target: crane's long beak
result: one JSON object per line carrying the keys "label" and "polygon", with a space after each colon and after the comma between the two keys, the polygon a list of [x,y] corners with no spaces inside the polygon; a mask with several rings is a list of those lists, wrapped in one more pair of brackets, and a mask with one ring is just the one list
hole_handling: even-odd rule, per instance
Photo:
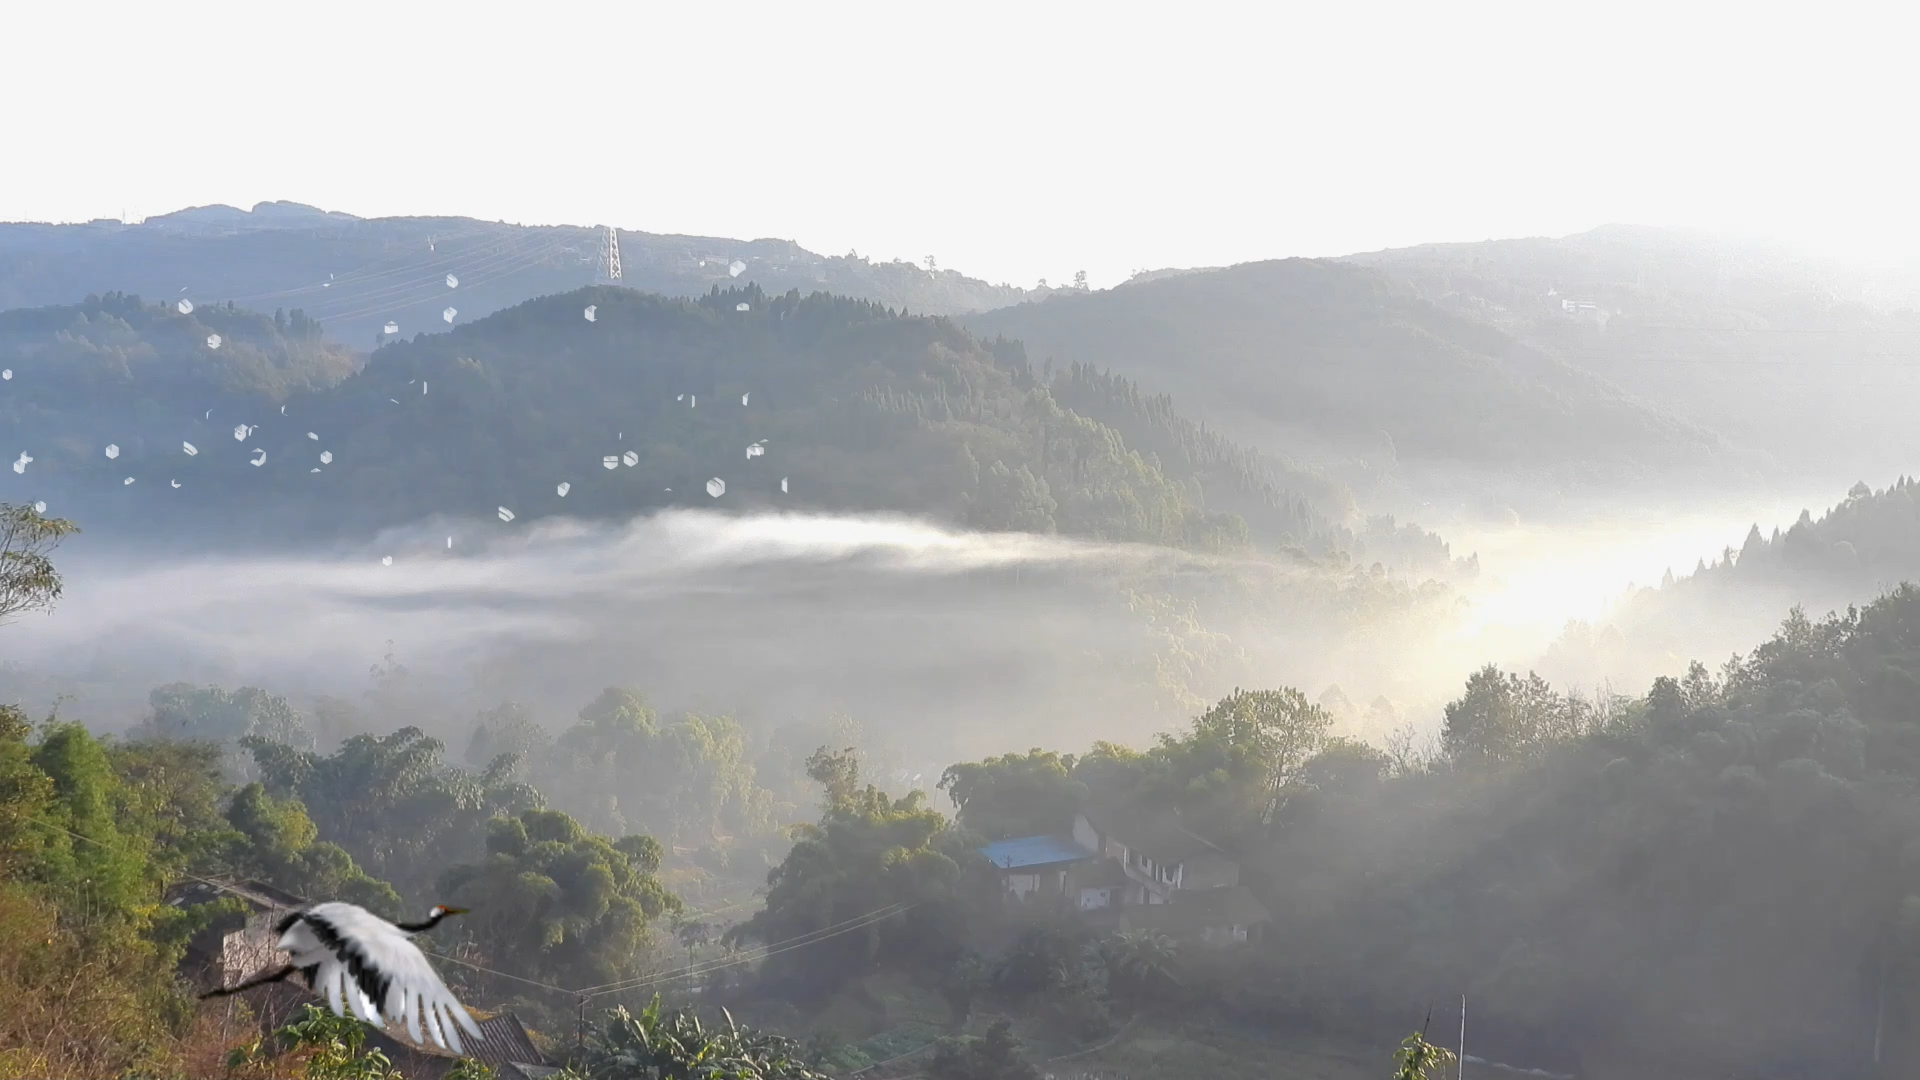
{"label": "crane's long beak", "polygon": [[450,907],[442,906],[442,912],[446,915],[455,915],[468,913],[468,909],[455,907]]}

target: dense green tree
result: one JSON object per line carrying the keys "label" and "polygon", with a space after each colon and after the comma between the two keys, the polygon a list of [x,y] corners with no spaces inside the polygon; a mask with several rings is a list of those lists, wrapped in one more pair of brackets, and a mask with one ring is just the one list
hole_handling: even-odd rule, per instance
{"label": "dense green tree", "polygon": [[23,613],[49,609],[62,593],[62,580],[48,555],[62,539],[77,532],[77,526],[63,519],[46,517],[30,506],[0,503],[0,623],[4,623]]}
{"label": "dense green tree", "polygon": [[119,785],[105,746],[78,723],[53,723],[45,729],[33,751],[30,763],[51,781],[51,797],[45,811],[47,824],[56,830],[39,859],[43,881],[57,890],[56,897],[96,917],[132,917],[153,884],[138,836],[123,833],[116,805]]}
{"label": "dense green tree", "polygon": [[1223,841],[1241,835],[1250,838],[1267,826],[1289,790],[1302,782],[1304,768],[1327,743],[1332,717],[1294,688],[1262,691],[1237,690],[1208,707],[1184,732],[1164,734],[1145,752],[1101,741],[1072,763],[1072,781],[1089,799],[1104,804],[1135,803],[1141,808],[1181,814],[1191,826]]}
{"label": "dense green tree", "polygon": [[0,878],[14,879],[39,863],[40,856],[54,840],[54,831],[49,827],[54,795],[53,780],[33,762],[32,724],[16,705],[0,705]]}
{"label": "dense green tree", "polygon": [[228,865],[235,872],[273,883],[276,887],[316,900],[336,900],[358,904],[390,919],[402,915],[400,899],[392,887],[363,873],[346,850],[334,843],[317,840],[318,831],[297,800],[275,800],[260,783],[251,783],[234,794],[224,814],[239,838],[226,857]]}
{"label": "dense green tree", "polygon": [[558,802],[592,827],[618,833],[643,828],[677,841],[708,841],[721,836],[762,833],[769,829],[770,796],[756,784],[745,733],[733,718],[685,714],[674,721],[663,721],[636,691],[610,687],[579,713],[579,722],[561,735],[534,774]]}
{"label": "dense green tree", "polygon": [[161,903],[164,887],[184,872],[212,870],[231,833],[218,823],[217,750],[170,745],[103,743],[78,725],[50,720],[36,732],[15,707],[0,707],[0,1063],[0,1068],[25,1075],[110,1076],[173,1070],[191,1014],[175,982],[174,967],[186,942],[214,920],[231,914],[231,905],[203,904],[184,909]]}
{"label": "dense green tree", "polygon": [[552,736],[534,719],[531,709],[521,702],[508,701],[478,714],[465,756],[469,768],[484,769],[502,754],[514,754],[519,762],[522,775],[543,765],[553,743]]}
{"label": "dense green tree", "polygon": [[681,904],[655,877],[663,852],[649,836],[628,836],[612,841],[589,832],[564,812],[530,809],[491,821],[483,859],[449,868],[440,878],[439,893],[451,904],[472,908],[462,925],[492,967],[564,986],[604,985],[633,974],[652,940],[651,922],[679,912]]}
{"label": "dense green tree", "polygon": [[439,899],[429,895],[441,872],[453,864],[478,860],[486,849],[490,819],[542,804],[540,792],[511,778],[512,759],[503,757],[478,774],[444,764],[442,743],[409,726],[384,736],[357,734],[328,755],[250,736],[241,741],[253,753],[265,791],[277,798],[297,798],[322,838],[339,844],[368,875],[390,883],[410,905],[427,905]]}
{"label": "dense green tree", "polygon": [[1074,757],[1036,748],[1023,755],[1011,753],[979,762],[952,765],[944,772],[937,786],[948,793],[956,807],[959,823],[990,840],[1041,834],[1062,834],[1071,830],[1073,817],[1086,797],[1086,785],[1073,778]]}
{"label": "dense green tree", "polygon": [[183,682],[155,688],[149,695],[151,714],[130,733],[136,738],[204,742],[228,748],[236,754],[226,764],[237,777],[248,778],[254,764],[240,747],[243,740],[252,738],[311,750],[316,741],[305,720],[284,698],[250,686],[230,692],[218,686],[197,687]]}
{"label": "dense green tree", "polygon": [[1187,745],[1188,753],[1221,753],[1229,770],[1251,769],[1257,782],[1266,792],[1276,793],[1291,781],[1299,769],[1324,746],[1333,718],[1295,689],[1248,691],[1236,689],[1195,720]]}
{"label": "dense green tree", "polygon": [[1446,706],[1442,743],[1452,760],[1464,766],[1507,765],[1540,750],[1553,740],[1573,734],[1568,703],[1535,673],[1523,678],[1516,674],[1504,674],[1491,664],[1469,678],[1464,696]]}
{"label": "dense green tree", "polygon": [[725,935],[730,942],[753,940],[771,944],[818,933],[805,947],[770,952],[762,970],[766,978],[789,987],[833,987],[884,963],[936,976],[949,969],[970,937],[969,918],[989,907],[998,889],[983,859],[924,802],[924,792],[916,791],[896,800],[862,779],[853,753],[821,751],[810,762],[810,772],[826,791],[826,809],[819,824],[797,827],[794,848],[768,876],[765,908]]}

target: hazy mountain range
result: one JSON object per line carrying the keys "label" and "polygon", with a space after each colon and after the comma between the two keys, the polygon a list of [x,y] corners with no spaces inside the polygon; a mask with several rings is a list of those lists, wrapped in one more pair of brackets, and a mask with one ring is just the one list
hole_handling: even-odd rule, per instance
{"label": "hazy mountain range", "polygon": [[[450,306],[461,323],[532,297],[606,281],[606,229],[574,226],[533,227],[438,217],[367,219],[276,201],[246,211],[222,205],[191,208],[129,225],[109,219],[83,224],[0,224],[0,309],[73,303],[87,295],[118,291],[156,299],[180,296],[202,305],[230,300],[258,311],[301,308],[339,340],[367,348],[391,321],[406,335],[446,328],[443,312]],[[817,255],[785,240],[675,236],[618,230],[622,285],[642,291],[689,297],[735,281],[731,266],[772,293],[795,288],[855,296],[921,312],[948,313],[1001,306],[1022,299],[1023,290],[911,264]]]}
{"label": "hazy mountain range", "polygon": [[[820,293],[873,302],[896,314],[955,315],[979,337],[1017,341],[1040,383],[1075,366],[1124,376],[1134,399],[1172,394],[1186,423],[1233,442],[1331,523],[1357,524],[1361,508],[1437,517],[1444,510],[1563,512],[1583,498],[1766,488],[1795,480],[1831,486],[1901,471],[1920,449],[1903,404],[1920,390],[1920,325],[1902,277],[1862,275],[1776,249],[1670,230],[1610,228],[1570,237],[1427,246],[1326,260],[1291,259],[1220,268],[1149,271],[1112,290],[1019,289],[905,263],[815,255],[790,242],[618,232],[622,287],[688,299],[750,285],[761,296]],[[31,334],[72,335],[59,323],[82,298],[122,292],[156,303],[195,305],[176,343],[193,362],[167,371],[169,385],[210,359],[196,343],[222,318],[237,320],[218,377],[229,391],[275,396],[337,383],[374,346],[465,327],[499,310],[606,279],[606,230],[578,226],[526,227],[456,218],[364,219],[291,203],[263,203],[250,210],[200,206],[133,224],[0,225],[0,308],[59,310],[8,323],[14,359],[39,348]],[[269,342],[248,313],[279,313],[281,335]],[[77,336],[98,348],[117,331],[95,326]]]}

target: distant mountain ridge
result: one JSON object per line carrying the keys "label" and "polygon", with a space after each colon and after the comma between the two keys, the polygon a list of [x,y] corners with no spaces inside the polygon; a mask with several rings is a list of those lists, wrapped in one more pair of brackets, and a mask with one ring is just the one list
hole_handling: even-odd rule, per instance
{"label": "distant mountain ridge", "polygon": [[[364,218],[289,202],[268,202],[248,210],[222,205],[192,207],[130,225],[109,219],[81,224],[0,223],[0,309],[76,304],[85,296],[117,292],[156,298],[183,296],[202,306],[231,300],[255,310],[301,307],[339,341],[370,346],[390,321],[404,334],[445,327],[448,308],[456,325],[530,299],[604,281],[605,230],[599,227],[522,226],[457,217]],[[931,315],[981,310],[1019,301],[1025,291],[907,263],[815,254],[790,241],[665,235],[618,229],[623,286],[665,295],[697,297],[717,285],[758,284],[770,293],[826,291]]]}
{"label": "distant mountain ridge", "polygon": [[1857,476],[1907,471],[1920,456],[1920,427],[1911,423],[1907,403],[1920,396],[1920,276],[1912,265],[1870,271],[1802,253],[1784,244],[1727,238],[1693,230],[1608,226],[1577,235],[1421,246],[1351,255],[1339,261],[1387,274],[1442,310],[1499,328],[1523,343],[1740,444],[1791,450],[1782,463],[1814,483],[1844,485]]}
{"label": "distant mountain ridge", "polygon": [[1287,259],[1165,276],[1095,293],[1067,294],[960,318],[979,331],[1021,339],[1037,362],[1101,364],[1153,391],[1169,390],[1236,440],[1297,459],[1354,462],[1378,476],[1451,469],[1506,480],[1516,489],[1550,490],[1661,479],[1675,472],[1704,475],[1763,466],[1758,455],[1743,455],[1712,431],[1669,414],[1487,322],[1438,306],[1385,272],[1332,260]]}
{"label": "distant mountain ridge", "polygon": [[0,313],[0,363],[15,374],[0,394],[0,424],[34,460],[4,481],[7,501],[49,500],[53,512],[153,534],[344,538],[448,515],[614,517],[678,505],[907,512],[986,529],[1015,529],[1213,549],[1249,544],[1380,561],[1390,568],[1445,577],[1457,571],[1444,542],[1386,519],[1354,520],[1351,496],[1325,479],[1280,469],[1179,415],[1171,403],[1088,367],[1061,373],[1049,388],[1010,339],[979,340],[943,317],[905,316],[872,302],[824,294],[771,296],[751,284],[688,300],[601,286],[537,299],[451,330],[392,342],[364,361],[323,336],[303,312],[268,316],[219,304],[191,310],[114,293],[77,305]]}

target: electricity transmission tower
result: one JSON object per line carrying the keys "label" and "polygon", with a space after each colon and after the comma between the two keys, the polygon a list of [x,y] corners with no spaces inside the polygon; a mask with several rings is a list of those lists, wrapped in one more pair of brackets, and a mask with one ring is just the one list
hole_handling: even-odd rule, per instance
{"label": "electricity transmission tower", "polygon": [[617,282],[622,279],[621,262],[617,230],[610,226],[603,226],[604,231],[603,268],[607,281]]}

